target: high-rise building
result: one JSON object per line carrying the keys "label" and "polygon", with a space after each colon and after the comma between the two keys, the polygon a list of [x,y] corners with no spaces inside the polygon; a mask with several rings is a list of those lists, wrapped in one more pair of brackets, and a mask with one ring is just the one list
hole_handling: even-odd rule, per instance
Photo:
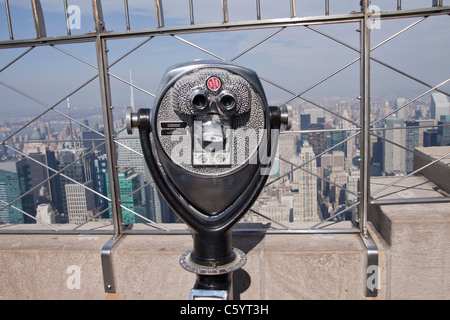
{"label": "high-rise building", "polygon": [[[60,170],[65,169],[61,172],[65,175],[60,178],[62,193],[63,210],[64,214],[57,217],[58,223],[80,223],[85,221],[88,216],[92,214],[91,211],[95,210],[95,202],[93,193],[82,186],[93,189],[91,155],[86,155],[87,149],[79,147],[77,144],[67,143],[63,149],[59,151],[59,166]],[[86,212],[77,204],[75,204],[83,199],[87,202]]]}
{"label": "high-rise building", "polygon": [[440,120],[441,115],[449,115],[450,113],[450,104],[446,95],[443,94],[438,92],[436,92],[431,94],[431,106],[430,108],[431,118],[436,120]]}
{"label": "high-rise building", "polygon": [[407,100],[404,98],[398,98],[396,99],[395,110],[398,110],[395,114],[397,118],[401,118],[406,119],[406,107],[404,108],[400,108],[407,103]]}
{"label": "high-rise building", "polygon": [[141,190],[141,198],[142,202],[141,207],[143,211],[138,213],[144,216],[155,222],[173,222],[175,219],[175,215],[163,198],[162,198],[153,182],[153,180],[146,165],[142,154],[142,150],[138,134],[137,132],[130,136],[125,132],[118,134],[118,138],[121,143],[118,147],[118,167],[132,167],[136,173],[140,173],[139,177],[141,185],[149,184],[149,185]]}
{"label": "high-rise building", "polygon": [[[383,170],[386,174],[390,175],[395,174],[404,174],[406,171],[406,158],[405,149],[395,145],[391,142],[383,141]],[[406,141],[406,133],[404,129],[395,129],[405,126],[403,118],[387,118],[385,124],[385,128],[388,130],[384,130],[384,138],[397,144],[405,147]]]}
{"label": "high-rise building", "polygon": [[[22,196],[26,192],[31,188],[31,183],[29,167],[25,158],[20,160],[12,161],[0,161],[0,208],[3,208],[6,204],[13,203],[9,207],[0,211],[0,220],[2,223],[21,224],[34,222],[34,220],[23,213],[24,212],[33,217],[36,215],[33,196],[32,194]],[[16,201],[14,201],[21,196],[23,197]]]}
{"label": "high-rise building", "polygon": [[65,184],[65,190],[69,223],[80,224],[86,221],[94,215],[95,203],[94,194],[90,191],[85,188],[87,187],[92,189],[93,185],[92,179],[82,185],[78,184]]}
{"label": "high-rise building", "polygon": [[[293,210],[293,221],[315,222],[320,220],[318,213],[317,190],[317,179],[315,176],[299,169],[294,172],[294,183],[298,183],[298,193],[297,195],[298,201],[293,200],[295,204]],[[299,155],[292,158],[290,161],[297,164],[301,164],[310,161],[301,168],[313,173],[317,173],[316,160],[309,161],[316,156],[308,142],[304,142]]]}
{"label": "high-rise building", "polygon": [[[123,223],[134,223],[137,221],[136,216],[133,212],[139,213],[142,203],[141,192],[134,192],[141,187],[141,173],[135,172],[134,168],[128,167],[118,169],[119,186],[121,199],[121,204],[125,207],[129,209],[122,208]],[[111,197],[110,189],[107,183],[107,191],[108,197]],[[112,218],[112,212],[110,209],[110,218]],[[106,172],[107,179],[109,179],[108,173]]]}
{"label": "high-rise building", "polygon": [[[33,198],[37,205],[44,203],[51,203],[54,209],[60,212],[64,211],[63,210],[60,180],[60,176],[54,174],[58,169],[55,153],[47,148],[46,144],[41,142],[44,138],[39,128],[35,128],[30,138],[30,142],[26,146],[24,152],[28,154],[31,159],[27,160],[30,169],[31,183],[31,188],[33,188],[40,184],[41,186],[33,190]],[[44,184],[43,181],[47,181]]]}

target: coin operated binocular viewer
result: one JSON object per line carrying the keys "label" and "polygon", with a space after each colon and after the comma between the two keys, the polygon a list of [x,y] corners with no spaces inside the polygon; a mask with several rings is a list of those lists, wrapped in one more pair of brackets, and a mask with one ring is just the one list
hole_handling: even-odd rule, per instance
{"label": "coin operated binocular viewer", "polygon": [[157,188],[176,214],[193,230],[193,249],[180,256],[180,264],[186,270],[197,274],[197,280],[191,292],[191,300],[199,297],[208,298],[231,299],[232,272],[242,267],[246,261],[246,254],[232,245],[232,228],[250,208],[259,195],[267,180],[277,147],[279,130],[290,128],[289,110],[287,106],[269,107],[261,84],[255,72],[246,68],[229,63],[205,61],[196,61],[177,65],[168,69],[161,82],[153,109],[140,109],[135,113],[127,109],[126,122],[128,134],[132,134],[134,128],[138,128],[144,157]]}

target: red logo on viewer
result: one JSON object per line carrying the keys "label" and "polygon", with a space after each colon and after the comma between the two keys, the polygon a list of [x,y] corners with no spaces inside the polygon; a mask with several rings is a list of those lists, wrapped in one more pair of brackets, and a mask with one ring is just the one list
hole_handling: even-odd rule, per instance
{"label": "red logo on viewer", "polygon": [[210,77],[207,81],[207,86],[210,90],[215,91],[216,91],[220,88],[221,84],[221,83],[220,79],[214,76],[212,77]]}

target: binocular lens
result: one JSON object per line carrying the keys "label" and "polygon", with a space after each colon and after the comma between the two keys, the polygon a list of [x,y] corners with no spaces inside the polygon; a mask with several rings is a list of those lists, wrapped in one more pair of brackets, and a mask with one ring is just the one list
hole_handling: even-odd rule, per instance
{"label": "binocular lens", "polygon": [[232,93],[227,91],[221,93],[218,98],[219,104],[219,105],[223,110],[228,111],[232,110],[235,107],[236,103],[236,96]]}
{"label": "binocular lens", "polygon": [[194,108],[198,110],[202,110],[206,108],[208,104],[208,99],[206,95],[203,91],[199,90],[195,91],[191,94],[190,99],[191,104]]}

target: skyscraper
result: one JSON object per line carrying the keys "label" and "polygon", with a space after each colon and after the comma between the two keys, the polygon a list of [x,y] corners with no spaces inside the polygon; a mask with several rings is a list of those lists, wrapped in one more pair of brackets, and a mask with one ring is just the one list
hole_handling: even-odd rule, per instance
{"label": "skyscraper", "polygon": [[449,115],[450,113],[450,104],[446,95],[437,92],[431,94],[431,106],[430,110],[431,114],[431,118],[436,120],[440,120],[441,115]]}
{"label": "skyscraper", "polygon": [[[61,176],[61,184],[64,216],[59,216],[59,222],[80,223],[85,221],[91,215],[95,209],[95,203],[94,194],[84,187],[93,188],[93,183],[91,173],[92,165],[91,163],[92,159],[89,154],[86,156],[87,149],[80,148],[77,144],[67,143],[64,149],[59,151],[60,170],[68,166],[62,173],[67,177]],[[85,200],[87,206],[82,208],[78,203]]]}
{"label": "skyscraper", "polygon": [[[294,221],[312,222],[316,222],[320,220],[318,213],[317,190],[317,179],[315,176],[299,169],[294,172],[294,183],[298,183],[298,193],[295,197],[298,199],[294,199],[293,218]],[[291,162],[298,164],[304,163],[315,157],[312,147],[305,141],[298,156],[291,158]],[[314,159],[301,167],[312,173],[317,173],[316,161]]]}
{"label": "skyscraper", "polygon": [[36,213],[34,206],[34,202],[32,194],[29,194],[16,201],[19,197],[31,188],[31,184],[29,168],[25,158],[20,160],[12,161],[0,161],[0,208],[14,201],[12,205],[0,212],[0,222],[4,223],[19,224],[34,222],[32,218],[27,217],[20,211],[23,211],[34,217]]}
{"label": "skyscraper", "polygon": [[[384,141],[383,146],[383,171],[387,174],[404,174],[406,171],[406,157],[405,150],[397,146],[390,142]],[[405,126],[403,118],[387,118],[385,124],[385,128],[389,130],[384,130],[384,138],[397,144],[405,147],[406,141],[406,131],[403,129],[394,129],[396,128]]]}
{"label": "skyscraper", "polygon": [[[118,173],[121,202],[122,205],[131,210],[122,209],[123,223],[136,223],[136,216],[133,212],[139,213],[142,203],[141,192],[134,192],[141,187],[141,174],[137,172],[131,167],[125,167],[123,168],[119,168]],[[109,199],[111,196],[110,189],[107,183],[107,192]],[[110,209],[110,216],[112,219],[112,212]],[[108,173],[106,172],[107,179],[109,179]]]}

